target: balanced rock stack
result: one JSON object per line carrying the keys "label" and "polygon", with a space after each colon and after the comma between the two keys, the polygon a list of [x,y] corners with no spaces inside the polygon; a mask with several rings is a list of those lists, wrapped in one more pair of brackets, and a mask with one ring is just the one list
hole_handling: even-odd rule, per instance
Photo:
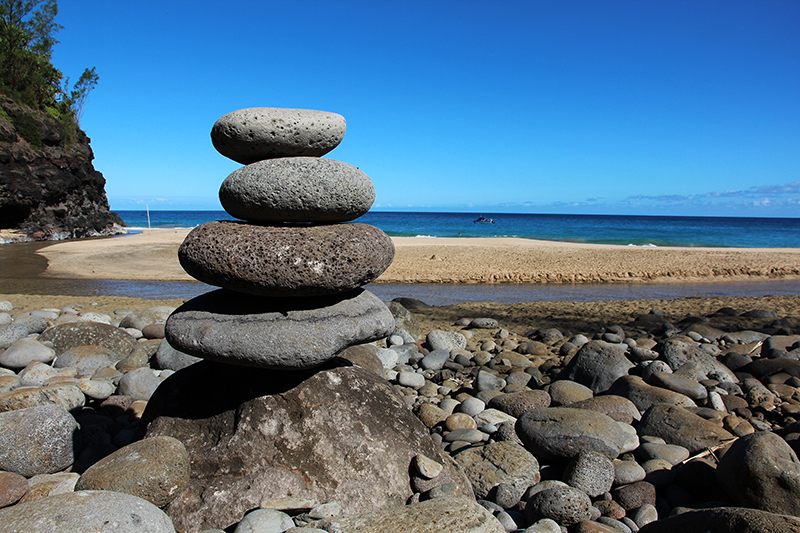
{"label": "balanced rock stack", "polygon": [[320,158],[341,143],[346,124],[343,116],[321,111],[272,108],[251,108],[233,112],[218,119],[211,132],[213,145],[223,155],[246,165],[225,178],[219,193],[224,210],[241,221],[217,221],[204,224],[191,231],[178,251],[182,267],[199,281],[224,288],[190,300],[170,317],[165,328],[170,345],[188,354],[225,363],[275,369],[301,369],[320,365],[347,347],[385,337],[394,329],[394,317],[380,300],[360,286],[376,279],[391,263],[394,255],[393,242],[378,227],[349,222],[368,212],[375,198],[371,180],[361,170],[344,162]]}

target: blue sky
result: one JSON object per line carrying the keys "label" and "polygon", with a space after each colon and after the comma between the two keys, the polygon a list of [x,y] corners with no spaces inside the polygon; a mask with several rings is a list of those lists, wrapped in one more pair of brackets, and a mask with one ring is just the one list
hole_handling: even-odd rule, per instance
{"label": "blue sky", "polygon": [[800,216],[800,2],[788,0],[757,2],[729,0],[600,1],[355,1],[156,1],[60,0],[58,21],[63,27],[52,58],[56,66],[75,80],[86,67],[96,67],[100,80],[88,101],[80,124],[92,140],[96,169],[104,173],[111,209],[219,209],[218,186],[239,165],[215,152],[208,135],[214,122],[223,114],[246,107],[283,107],[317,109],[343,114],[349,127],[342,143],[327,156],[358,166],[372,178],[376,191],[375,210],[766,216]]}

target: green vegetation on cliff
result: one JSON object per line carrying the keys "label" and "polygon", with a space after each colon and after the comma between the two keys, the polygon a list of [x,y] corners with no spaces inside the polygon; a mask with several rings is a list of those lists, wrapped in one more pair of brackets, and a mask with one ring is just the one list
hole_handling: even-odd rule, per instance
{"label": "green vegetation on cliff", "polygon": [[[0,92],[4,93],[18,103],[31,108],[45,111],[58,120],[62,127],[62,136],[69,141],[73,139],[89,92],[95,87],[99,78],[94,67],[86,69],[71,88],[68,79],[51,62],[52,47],[58,43],[54,36],[62,27],[54,21],[59,9],[56,0],[0,0]],[[33,146],[41,145],[41,139],[37,139],[37,131],[31,125],[31,118],[23,114],[10,118],[21,134]]]}

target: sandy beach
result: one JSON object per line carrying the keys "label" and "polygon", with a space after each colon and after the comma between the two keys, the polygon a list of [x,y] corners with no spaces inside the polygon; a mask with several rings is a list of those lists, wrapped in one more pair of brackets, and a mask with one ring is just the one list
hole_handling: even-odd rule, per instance
{"label": "sandy beach", "polygon": [[[570,283],[680,281],[741,281],[749,279],[800,279],[800,249],[663,248],[567,243],[511,238],[427,238],[393,237],[396,253],[392,266],[376,281],[398,283]],[[110,238],[62,242],[39,249],[36,253],[47,259],[48,265],[43,275],[56,278],[155,281],[192,281],[177,262],[177,249],[189,230],[185,229],[149,230],[139,234]]]}

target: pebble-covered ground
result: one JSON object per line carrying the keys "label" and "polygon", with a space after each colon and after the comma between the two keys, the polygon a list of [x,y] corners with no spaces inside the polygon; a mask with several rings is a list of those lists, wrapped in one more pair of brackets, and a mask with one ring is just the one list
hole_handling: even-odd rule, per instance
{"label": "pebble-covered ground", "polygon": [[[452,497],[458,490],[436,461],[419,454],[412,465],[410,505],[367,520],[338,516],[341,508],[333,501],[293,514],[264,509],[252,512],[232,531],[284,531],[300,526],[307,530],[372,531],[366,523],[427,524],[425,531],[778,531],[800,531],[800,466],[795,451],[800,443],[800,315],[795,297],[738,300],[689,300],[681,302],[617,303],[612,314],[595,304],[550,304],[522,307],[481,304],[432,308],[411,299],[390,303],[399,329],[387,340],[342,354],[386,378],[436,441],[466,473],[479,504],[478,510]],[[169,519],[161,510],[189,475],[189,460],[181,444],[166,437],[138,440],[139,419],[153,390],[170,374],[195,360],[172,350],[162,339],[170,305],[130,309],[74,304],[24,306],[0,300],[0,507],[0,530],[23,531],[27,520],[43,520],[68,508],[82,509],[77,529],[90,525],[92,517],[117,512],[122,531],[139,531],[122,510],[139,505],[149,531],[172,531]],[[121,473],[107,458],[134,457],[143,462]],[[116,492],[88,493],[84,490],[112,487]],[[451,521],[455,509],[465,522]],[[448,526],[436,521],[450,515]]]}

